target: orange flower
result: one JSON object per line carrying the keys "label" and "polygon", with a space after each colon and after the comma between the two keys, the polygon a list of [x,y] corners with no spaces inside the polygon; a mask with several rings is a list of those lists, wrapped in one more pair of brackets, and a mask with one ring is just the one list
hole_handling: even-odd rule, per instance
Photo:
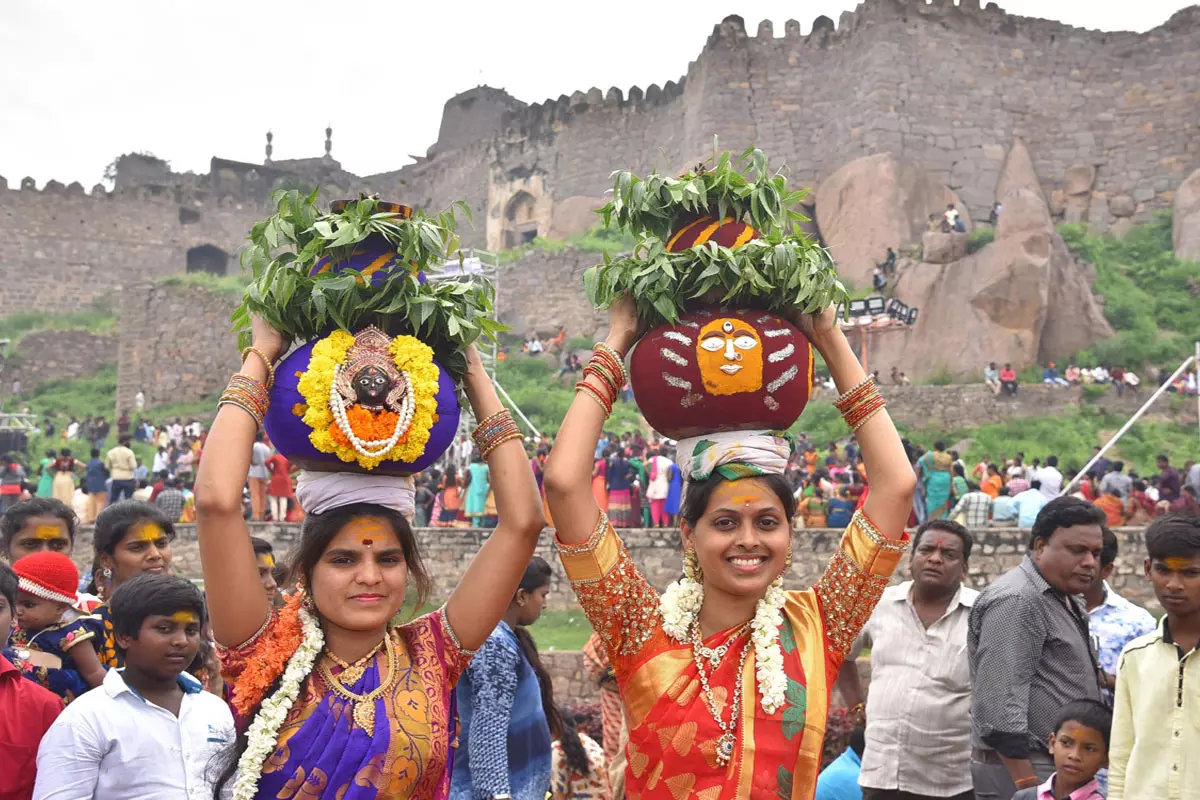
{"label": "orange flower", "polygon": [[[346,417],[354,434],[362,441],[382,441],[390,438],[397,425],[398,415],[385,409],[373,411],[360,405],[354,405],[346,410]],[[339,425],[335,423],[330,429],[331,437],[335,444],[342,447],[351,448],[351,442]],[[397,444],[405,443],[408,435],[407,430],[398,440]]]}
{"label": "orange flower", "polygon": [[232,684],[232,702],[237,714],[247,718],[263,700],[271,686],[285,671],[288,661],[301,645],[303,634],[299,611],[305,593],[298,591],[292,594],[260,640],[252,646],[252,652],[247,655],[243,668]]}

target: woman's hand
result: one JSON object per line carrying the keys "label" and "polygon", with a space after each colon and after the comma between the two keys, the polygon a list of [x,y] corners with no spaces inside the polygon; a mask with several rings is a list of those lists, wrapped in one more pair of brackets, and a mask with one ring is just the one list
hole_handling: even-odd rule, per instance
{"label": "woman's hand", "polygon": [[258,349],[274,364],[287,349],[288,342],[280,332],[260,317],[254,315],[251,319],[252,331],[252,344]]}
{"label": "woman's hand", "polygon": [[625,295],[610,305],[609,314],[609,334],[607,344],[616,350],[624,356],[638,339],[639,329],[639,322],[635,303],[631,295]]}
{"label": "woman's hand", "polygon": [[819,312],[815,313],[804,313],[796,309],[789,311],[788,316],[789,320],[793,322],[807,338],[815,344],[824,339],[837,328],[836,308],[832,305]]}

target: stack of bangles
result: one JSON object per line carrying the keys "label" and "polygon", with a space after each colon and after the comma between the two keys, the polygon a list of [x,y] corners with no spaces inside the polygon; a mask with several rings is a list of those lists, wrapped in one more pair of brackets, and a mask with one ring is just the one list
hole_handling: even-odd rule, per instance
{"label": "stack of bangles", "polygon": [[[583,373],[584,379],[576,383],[576,393],[583,391],[590,395],[604,409],[606,418],[611,416],[614,404],[621,390],[627,382],[627,374],[622,357],[616,350],[602,343],[596,345],[593,355]],[[603,388],[599,388],[586,380],[592,375]]]}
{"label": "stack of bangles", "polygon": [[856,432],[874,416],[886,406],[885,401],[881,394],[873,377],[869,375],[861,382],[843,394],[835,403],[852,432]]}
{"label": "stack of bangles", "polygon": [[262,382],[250,377],[240,374],[236,374],[231,377],[229,384],[220,397],[218,404],[218,409],[227,404],[236,406],[242,409],[256,420],[257,425],[261,426],[269,405],[269,396],[267,386]]}
{"label": "stack of bangles", "polygon": [[472,438],[480,452],[481,457],[485,459],[500,445],[511,440],[522,440],[523,436],[516,424],[509,410],[502,410],[482,420],[472,434]]}

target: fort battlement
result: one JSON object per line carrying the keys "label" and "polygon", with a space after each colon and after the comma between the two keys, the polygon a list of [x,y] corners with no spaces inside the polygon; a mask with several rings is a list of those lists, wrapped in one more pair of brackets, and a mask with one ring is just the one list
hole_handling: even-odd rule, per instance
{"label": "fort battlement", "polygon": [[[1108,200],[1117,196],[1137,221],[1171,205],[1175,190],[1200,161],[1200,6],[1188,7],[1147,33],[1103,32],[1013,15],[980,0],[868,0],[837,18],[818,16],[804,31],[797,20],[759,22],[752,36],[739,16],[721,20],[677,79],[660,85],[584,89],[530,104],[494,87],[477,87],[447,100],[437,141],[405,167],[361,178],[345,171],[331,156],[256,164],[214,158],[208,174],[174,174],[164,162],[130,153],[117,161],[116,190],[0,180],[0,211],[8,235],[0,244],[0,276],[21,276],[0,289],[0,315],[30,307],[69,310],[140,278],[193,269],[218,272],[236,267],[236,254],[252,222],[267,212],[266,198],[275,186],[318,187],[327,200],[367,190],[430,209],[464,199],[474,213],[475,227],[462,230],[465,244],[501,250],[539,235],[564,239],[593,226],[613,169],[677,171],[709,157],[715,136],[724,150],[758,145],[788,170],[794,185],[815,187],[841,166],[861,156],[887,152],[923,168],[954,190],[973,219],[987,218],[1006,151],[1020,137],[1054,212],[1069,170],[1080,167],[1094,177],[1071,216],[1102,232],[1112,223]],[[533,316],[542,294],[534,292],[522,313]]]}

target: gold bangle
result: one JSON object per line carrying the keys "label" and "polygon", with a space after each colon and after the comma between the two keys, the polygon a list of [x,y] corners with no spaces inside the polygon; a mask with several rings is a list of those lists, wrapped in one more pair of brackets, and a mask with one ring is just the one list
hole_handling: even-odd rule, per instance
{"label": "gold bangle", "polygon": [[275,374],[275,369],[272,363],[261,350],[254,346],[244,348],[241,354],[242,363],[244,364],[248,354],[253,353],[257,355],[263,362],[267,369],[268,373],[267,379],[265,383],[266,389],[269,391],[273,386]]}
{"label": "gold bangle", "polygon": [[491,442],[489,447],[485,451],[481,452],[481,458],[485,459],[489,456],[501,445],[507,442],[519,439],[523,440],[525,438],[518,429],[502,436]]}

